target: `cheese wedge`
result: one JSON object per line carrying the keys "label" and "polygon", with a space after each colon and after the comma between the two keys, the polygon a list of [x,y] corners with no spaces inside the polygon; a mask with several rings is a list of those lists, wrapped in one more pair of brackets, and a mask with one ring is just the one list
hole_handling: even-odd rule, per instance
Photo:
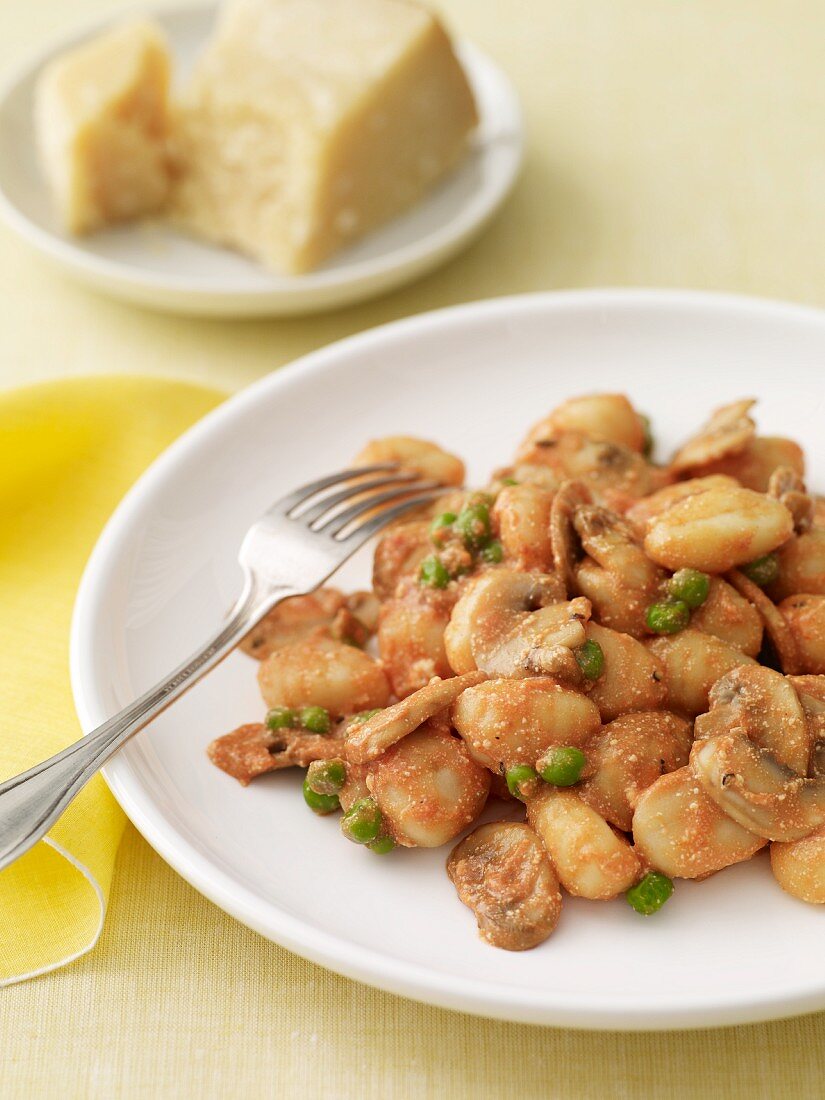
{"label": "cheese wedge", "polygon": [[45,70],[36,89],[36,128],[43,165],[53,191],[58,211],[66,229],[77,235],[159,210],[169,195],[171,177],[168,147],[170,120],[169,102],[170,62],[168,50],[161,32],[150,22],[130,21],[52,62]]}
{"label": "cheese wedge", "polygon": [[231,0],[223,12],[214,37],[198,64],[176,119],[176,138],[180,175],[173,199],[175,220],[194,234],[240,250],[275,269],[291,273],[309,271],[338,249],[411,206],[461,159],[477,119],[474,98],[445,30],[433,14],[410,0]]}

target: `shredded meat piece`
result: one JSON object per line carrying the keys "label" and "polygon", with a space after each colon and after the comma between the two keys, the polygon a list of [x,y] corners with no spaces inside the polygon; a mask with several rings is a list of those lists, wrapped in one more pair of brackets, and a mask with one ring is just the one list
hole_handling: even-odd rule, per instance
{"label": "shredded meat piece", "polygon": [[342,754],[344,742],[339,737],[307,733],[303,730],[289,729],[269,730],[263,723],[250,723],[242,726],[210,743],[207,753],[212,763],[245,786],[253,779],[265,773],[293,766],[306,767],[314,761],[332,758]]}

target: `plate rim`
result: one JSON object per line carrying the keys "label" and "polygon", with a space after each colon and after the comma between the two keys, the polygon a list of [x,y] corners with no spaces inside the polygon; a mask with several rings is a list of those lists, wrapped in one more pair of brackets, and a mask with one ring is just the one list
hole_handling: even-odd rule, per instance
{"label": "plate rim", "polygon": [[[505,94],[507,111],[512,117],[511,154],[507,169],[493,184],[475,193],[449,223],[377,257],[358,260],[344,267],[310,272],[302,276],[274,275],[283,285],[258,288],[234,288],[225,281],[201,288],[183,276],[133,267],[129,263],[90,252],[74,241],[35,222],[17,205],[0,180],[0,216],[7,226],[45,258],[89,285],[104,289],[111,295],[136,299],[167,311],[187,310],[226,315],[282,314],[289,315],[344,306],[399,287],[450,259],[484,229],[512,191],[524,164],[525,130],[522,106],[513,82],[490,54],[456,32],[451,37],[461,61],[471,79],[482,69],[491,74]],[[8,100],[23,82],[33,78],[59,51],[77,46],[91,36],[132,17],[177,19],[196,13],[218,12],[218,0],[184,0],[176,4],[158,1],[145,5],[134,3],[117,12],[89,19],[49,39],[46,45],[30,52],[0,81],[0,120]],[[158,295],[169,295],[166,304],[156,299]]]}
{"label": "plate rim", "polygon": [[[446,975],[355,944],[341,936],[310,926],[272,903],[264,903],[226,872],[213,866],[167,823],[124,757],[108,764],[103,774],[118,803],[153,848],[187,881],[226,912],[269,939],[326,968],[387,991],[430,1004],[492,1018],[572,1028],[631,1031],[684,1029],[750,1023],[825,1009],[825,987],[743,998],[717,989],[711,1004],[697,996],[656,1004],[653,1009],[618,1002],[616,998],[528,990]],[[102,531],[85,568],[74,605],[70,643],[71,687],[84,733],[105,717],[95,696],[94,677],[88,663],[90,634],[106,587],[106,574],[117,564],[133,509],[175,470],[179,457],[211,433],[213,423],[239,415],[263,395],[331,366],[341,353],[368,349],[374,344],[470,320],[480,314],[543,311],[662,308],[769,316],[812,324],[825,331],[825,310],[799,304],[732,294],[686,290],[602,288],[505,296],[457,305],[390,322],[326,345],[274,371],[230,397],[184,433],[152,463],[124,497]]]}

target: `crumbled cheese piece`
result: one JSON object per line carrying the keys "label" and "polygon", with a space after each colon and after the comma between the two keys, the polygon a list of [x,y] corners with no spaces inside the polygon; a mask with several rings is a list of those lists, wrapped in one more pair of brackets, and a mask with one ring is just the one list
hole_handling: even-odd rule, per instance
{"label": "crumbled cheese piece", "polygon": [[131,21],[96,38],[51,63],[43,73],[36,91],[36,127],[41,154],[60,217],[69,232],[80,234],[157,211],[166,201],[170,187],[170,165],[168,155],[170,58],[162,33],[150,21]]}
{"label": "crumbled cheese piece", "polygon": [[296,273],[313,269],[332,253],[412,205],[460,160],[477,119],[473,95],[443,27],[431,12],[408,0],[231,0],[221,15],[216,33],[197,66],[176,120],[181,176],[172,204],[177,222],[197,235],[238,249],[279,270]]}

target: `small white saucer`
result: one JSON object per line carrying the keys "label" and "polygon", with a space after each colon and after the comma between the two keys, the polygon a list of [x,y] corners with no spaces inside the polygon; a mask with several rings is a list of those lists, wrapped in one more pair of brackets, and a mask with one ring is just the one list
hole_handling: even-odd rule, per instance
{"label": "small white saucer", "polygon": [[[186,238],[162,224],[145,224],[106,231],[83,239],[70,238],[61,231],[51,205],[49,192],[38,162],[33,125],[33,93],[39,72],[51,58],[106,27],[102,22],[62,39],[29,63],[6,86],[0,98],[0,211],[12,228],[68,272],[110,295],[168,311],[219,316],[287,315],[331,309],[386,292],[420,276],[449,259],[477,235],[510,191],[522,161],[523,131],[518,99],[507,77],[482,51],[463,41],[458,51],[477,97],[481,121],[471,153],[460,168],[410,211],[341,253],[312,274],[281,277],[232,252]],[[185,75],[211,32],[218,5],[209,3],[196,6],[152,9],[151,15],[164,27],[177,61],[178,76]]]}

